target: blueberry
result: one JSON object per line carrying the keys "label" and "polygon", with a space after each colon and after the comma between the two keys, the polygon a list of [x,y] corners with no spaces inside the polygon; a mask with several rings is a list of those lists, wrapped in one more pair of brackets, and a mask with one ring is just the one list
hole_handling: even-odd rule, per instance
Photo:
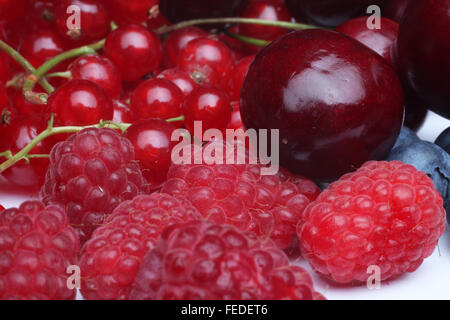
{"label": "blueberry", "polygon": [[[413,165],[417,169],[427,174],[433,180],[435,187],[440,193],[444,200],[444,205],[447,212],[450,213],[450,155],[440,147],[435,144],[421,140],[409,128],[403,128],[398,141],[388,156],[387,161],[398,160],[408,164]],[[447,218],[450,222],[449,214],[448,213]]]}
{"label": "blueberry", "polygon": [[448,153],[450,154],[450,127],[448,128],[442,132],[436,140],[435,143],[436,144],[442,148]]}

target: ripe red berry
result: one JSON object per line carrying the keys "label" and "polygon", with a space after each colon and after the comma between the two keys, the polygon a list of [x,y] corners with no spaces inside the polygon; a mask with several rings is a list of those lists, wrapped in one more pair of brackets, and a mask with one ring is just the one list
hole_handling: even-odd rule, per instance
{"label": "ripe red berry", "polygon": [[95,229],[102,224],[104,220],[122,201],[131,199],[137,195],[148,191],[146,182],[142,175],[139,165],[135,162],[133,147],[129,141],[113,130],[92,128],[84,130],[69,137],[66,141],[56,144],[50,154],[50,165],[46,175],[46,180],[40,194],[45,204],[56,204],[66,209],[71,223],[79,233],[81,242],[84,243]]}
{"label": "ripe red berry", "polygon": [[210,129],[217,129],[222,130],[226,129],[231,117],[231,104],[228,95],[221,90],[214,87],[197,87],[186,99],[183,105],[183,114],[185,118],[185,127],[194,135],[194,121],[201,121],[202,129],[204,131]]}
{"label": "ripe red berry", "polygon": [[255,55],[251,55],[243,58],[237,63],[231,75],[230,79],[230,83],[231,97],[232,101],[239,101],[240,97],[241,88],[249,68],[255,57]]}
{"label": "ripe red berry", "polygon": [[176,66],[178,60],[178,56],[181,50],[186,46],[188,42],[198,38],[207,37],[208,33],[202,29],[195,27],[186,27],[181,29],[176,30],[170,33],[164,43],[164,55],[163,60],[165,68],[171,68]]}
{"label": "ripe red berry", "polygon": [[398,23],[386,18],[380,17],[380,28],[371,29],[367,28],[367,17],[361,17],[348,20],[339,26],[334,30],[345,34],[359,41],[380,55],[392,64],[391,53],[392,47],[398,35]]}
{"label": "ripe red berry", "polygon": [[86,55],[77,59],[70,65],[68,69],[71,73],[72,79],[79,80],[88,80],[93,82],[105,89],[110,96],[114,99],[119,98],[122,87],[122,81],[120,72],[116,66],[106,57],[98,55]]}
{"label": "ripe red berry", "polygon": [[4,211],[5,209],[1,204],[0,207],[0,213]]}
{"label": "ripe red berry", "polygon": [[232,105],[232,112],[230,121],[227,127],[227,129],[231,129],[235,130],[242,129],[245,131],[245,128],[242,122],[241,114],[240,111],[239,102],[233,102]]}
{"label": "ripe red berry", "polygon": [[[47,119],[48,117],[48,107],[44,104],[36,104],[28,102],[25,98],[21,89],[15,90],[12,94],[12,103],[18,114],[22,116],[32,116],[36,118]],[[35,89],[34,92],[39,93],[44,93],[44,90],[40,89],[40,90]]]}
{"label": "ripe red berry", "polygon": [[299,267],[290,265],[287,256],[269,241],[260,240],[252,233],[245,233],[229,225],[222,225],[209,222],[195,221],[168,227],[161,237],[156,247],[145,256],[134,282],[130,298],[140,300],[229,300],[276,300],[280,299],[297,300],[311,300],[324,297],[315,292],[312,280],[307,271]]}
{"label": "ripe red berry", "polygon": [[156,78],[166,79],[174,83],[183,93],[185,97],[189,96],[192,92],[198,85],[187,73],[183,71],[178,68],[170,68],[172,69],[167,69],[161,72]]}
{"label": "ripe red berry", "polygon": [[135,118],[134,114],[130,108],[128,104],[124,103],[119,100],[113,100],[113,111],[114,109],[113,116],[113,122],[120,123],[130,123],[134,122]]}
{"label": "ripe red berry", "polygon": [[[250,1],[240,10],[239,16],[245,18],[261,19],[275,21],[284,21],[291,22],[293,19],[289,12],[283,3],[277,3],[272,0],[259,0],[257,1]],[[252,24],[239,24],[238,28],[238,32],[243,35],[254,38],[263,40],[272,41],[284,35],[288,30],[284,28],[258,25]],[[257,51],[262,47],[258,47],[252,51]]]}
{"label": "ripe red berry", "polygon": [[152,195],[137,196],[132,200],[124,202],[116,208],[112,214],[106,219],[105,224],[94,231],[91,239],[85,244],[81,253],[80,266],[82,273],[82,282],[81,291],[85,299],[91,300],[104,299],[125,300],[129,298],[129,294],[137,272],[143,258],[150,249],[154,248],[160,235],[165,228],[176,223],[181,223],[200,218],[198,212],[186,201],[179,200],[166,194],[153,193]]}
{"label": "ripe red berry", "polygon": [[143,120],[152,118],[167,119],[178,117],[181,115],[181,108],[184,97],[183,93],[175,84],[168,80],[158,78],[154,78],[141,82],[138,86],[132,93],[130,101],[130,106],[137,119],[141,119]]}
{"label": "ripe red berry", "polygon": [[65,212],[57,206],[45,206],[37,201],[29,201],[21,204],[19,208],[7,209],[0,214],[0,300],[67,300],[75,298],[76,290],[72,290],[67,287],[67,279],[71,275],[67,273],[67,266],[75,265],[80,244],[74,229],[69,224]]}
{"label": "ripe red berry", "polygon": [[22,55],[36,68],[42,65],[46,61],[51,58],[61,53],[66,50],[66,46],[63,41],[56,32],[48,30],[38,30],[30,33],[26,35],[19,50]]}
{"label": "ripe red berry", "polygon": [[127,129],[126,134],[126,138],[130,140],[135,149],[135,159],[139,162],[143,175],[147,179],[150,189],[154,190],[160,188],[161,184],[167,180],[167,173],[171,164],[171,152],[175,144],[171,139],[172,132],[176,129],[173,125],[165,121],[158,119],[149,119],[137,122]]}
{"label": "ripe red berry", "polygon": [[105,55],[118,67],[121,72],[123,80],[128,81],[136,81],[148,73],[156,70],[160,63],[162,58],[162,47],[159,39],[156,34],[138,25],[129,25],[127,26],[122,26],[111,32],[106,39],[105,48]]}
{"label": "ripe red berry", "polygon": [[56,4],[54,1],[38,0],[27,0],[27,9],[25,13],[26,29],[35,31],[37,30],[54,28],[55,24],[55,10]]}
{"label": "ripe red berry", "polygon": [[159,0],[109,0],[108,3],[113,19],[116,23],[123,24],[138,24],[143,22],[147,20],[150,11],[153,7],[158,5]]}
{"label": "ripe red berry", "polygon": [[3,86],[4,86],[9,79],[9,70],[7,60],[7,58],[4,53],[0,53],[0,85]]}
{"label": "ripe red berry", "polygon": [[[56,23],[58,32],[64,37],[71,40],[75,40],[79,44],[87,44],[103,38],[105,37],[110,29],[110,18],[107,10],[102,0],[60,0],[57,5],[55,11]],[[75,6],[80,9],[78,11],[80,24],[79,28],[68,29],[68,24],[69,18],[75,13],[71,12],[67,13],[70,6]]]}
{"label": "ripe red berry", "polygon": [[[239,145],[231,145],[231,153],[223,141],[214,141],[195,151],[190,158],[190,164],[176,163],[172,165],[167,176],[167,180],[160,191],[176,196],[186,197],[198,210],[202,216],[218,223],[228,223],[245,230],[253,231],[261,237],[270,238],[282,249],[289,249],[293,246],[297,247],[296,240],[296,226],[305,207],[319,195],[320,189],[311,181],[284,171],[280,171],[276,174],[262,175],[261,172],[264,166],[257,164],[236,164],[236,159],[250,159],[240,149]],[[217,148],[223,148],[222,164],[215,164],[217,159],[210,157],[211,150],[217,150]],[[203,155],[201,164],[194,164],[194,160],[200,153]],[[229,155],[234,156],[233,160],[230,164]]]}
{"label": "ripe red berry", "polygon": [[[15,119],[4,132],[2,138],[2,151],[9,150],[14,154],[18,152],[28,145],[39,134],[46,129],[43,120],[38,116],[30,116],[26,117],[22,116]],[[24,159],[15,164],[1,174],[12,184],[23,187],[40,188],[44,181],[45,174],[50,161],[46,158],[32,158],[28,164]],[[29,154],[49,154],[54,142],[52,138],[44,140],[35,146]]]}
{"label": "ripe red berry", "polygon": [[231,50],[224,44],[220,41],[208,38],[198,38],[188,42],[184,48],[179,53],[177,62],[177,66],[188,73],[197,82],[201,84],[215,86],[224,90],[228,89],[228,81],[234,67],[234,59]]}
{"label": "ripe red berry", "polygon": [[60,87],[49,96],[48,103],[49,113],[55,114],[55,124],[63,126],[77,125],[81,126],[95,124],[102,120],[112,120],[113,114],[113,107],[111,98],[104,89],[91,81],[83,80],[74,80],[68,82]]}
{"label": "ripe red berry", "polygon": [[442,197],[435,189],[432,180],[424,173],[411,166],[398,161],[388,162],[372,162],[365,163],[357,172],[347,174],[338,181],[332,184],[305,210],[301,221],[298,226],[298,235],[303,255],[318,272],[339,283],[366,282],[369,276],[368,266],[376,266],[380,268],[382,281],[407,272],[413,272],[422,264],[423,260],[432,254],[445,228],[445,214]]}

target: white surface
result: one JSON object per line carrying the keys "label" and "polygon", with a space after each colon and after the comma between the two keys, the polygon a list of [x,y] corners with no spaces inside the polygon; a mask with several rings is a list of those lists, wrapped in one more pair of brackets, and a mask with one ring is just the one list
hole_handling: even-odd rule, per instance
{"label": "white surface", "polygon": [[[314,273],[305,260],[299,262],[300,265],[311,271],[314,278],[316,289],[330,299],[341,299],[345,300],[358,299],[450,299],[450,230],[447,229],[444,235],[439,241],[439,245],[431,257],[425,260],[423,264],[416,272],[404,275],[391,281],[382,282],[380,289],[374,290],[370,290],[365,286],[352,287],[332,285]],[[432,113],[429,113],[424,126],[419,131],[419,136],[423,139],[433,142],[440,133],[450,126],[450,121],[440,117]],[[18,206],[23,201],[29,199],[38,199],[37,194],[29,193],[21,193],[17,190],[4,191],[4,187],[0,180],[0,202],[5,208]]]}

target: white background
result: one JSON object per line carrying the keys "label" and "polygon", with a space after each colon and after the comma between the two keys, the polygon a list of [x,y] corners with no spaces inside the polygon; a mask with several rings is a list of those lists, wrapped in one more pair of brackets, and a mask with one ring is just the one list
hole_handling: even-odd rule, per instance
{"label": "white background", "polygon": [[[438,248],[435,251],[432,256],[425,260],[422,266],[416,272],[404,275],[391,281],[382,282],[379,290],[370,290],[365,286],[352,287],[346,286],[338,286],[331,284],[313,272],[305,260],[299,262],[300,265],[308,269],[312,273],[317,291],[321,292],[328,299],[437,299],[450,299],[450,230],[446,230],[444,236],[440,239]],[[425,124],[418,133],[422,139],[434,142],[435,138],[444,130],[450,126],[450,121],[429,112]],[[32,193],[25,193],[5,185],[4,181],[0,181],[0,202],[5,208],[18,206],[23,201],[31,199],[37,199],[37,195]]]}

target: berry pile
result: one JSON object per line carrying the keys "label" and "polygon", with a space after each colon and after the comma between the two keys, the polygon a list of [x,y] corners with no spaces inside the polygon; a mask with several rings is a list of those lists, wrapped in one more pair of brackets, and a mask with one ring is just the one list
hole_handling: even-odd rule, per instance
{"label": "berry pile", "polygon": [[[335,282],[356,284],[367,280],[367,266],[380,266],[383,280],[416,270],[435,248],[445,228],[445,208],[450,210],[450,163],[448,129],[433,143],[420,140],[413,131],[421,126],[429,109],[449,119],[450,67],[448,33],[450,4],[448,0],[324,0],[0,0],[0,203],[11,205],[10,195],[39,201],[26,201],[16,209],[0,209],[0,299],[74,299],[76,292],[68,283],[67,267],[81,268],[81,295],[86,299],[322,299],[307,272],[295,264],[300,252],[316,271]],[[378,5],[383,16],[365,16],[369,5]],[[332,183],[323,193],[318,186]]]}

